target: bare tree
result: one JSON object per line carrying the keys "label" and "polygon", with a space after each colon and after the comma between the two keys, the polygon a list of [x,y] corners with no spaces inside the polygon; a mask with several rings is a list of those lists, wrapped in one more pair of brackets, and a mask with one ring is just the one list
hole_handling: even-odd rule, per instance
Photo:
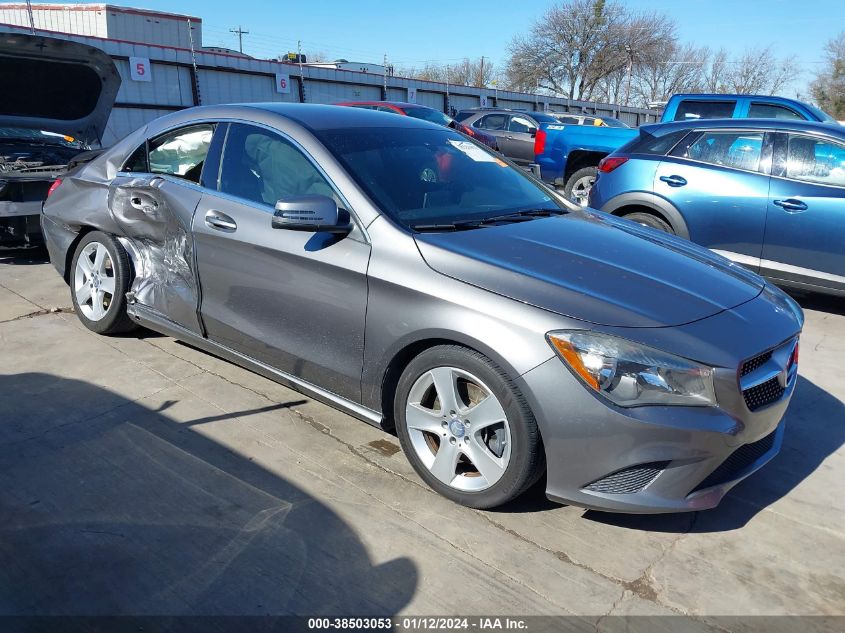
{"label": "bare tree", "polygon": [[809,87],[813,98],[818,105],[837,119],[845,119],[845,30],[825,45],[825,57],[826,67],[818,73]]}
{"label": "bare tree", "polygon": [[748,50],[733,63],[732,67],[727,73],[727,82],[732,92],[740,94],[753,94],[757,93],[774,94],[780,92],[798,76],[799,70],[794,58],[777,58],[770,46],[761,49]]}
{"label": "bare tree", "polygon": [[527,35],[515,37],[509,48],[510,57],[507,67],[509,88],[523,91],[536,89],[538,85],[556,94],[562,94],[571,99],[589,100],[601,91],[600,84],[621,71],[626,72],[625,85],[642,57],[660,48],[666,40],[674,40],[674,25],[666,16],[653,13],[634,13],[613,0],[568,0],[550,8],[536,21]]}
{"label": "bare tree", "polygon": [[635,71],[634,80],[634,103],[647,108],[648,103],[666,101],[672,94],[687,92],[699,92],[704,89],[705,79],[705,71],[708,65],[710,54],[707,48],[700,48],[690,44],[684,45],[671,41],[661,51],[653,51],[642,59]]}
{"label": "bare tree", "polygon": [[483,57],[473,60],[467,58],[457,63],[443,65],[429,63],[421,68],[409,67],[398,69],[397,74],[401,76],[430,81],[445,82],[458,86],[484,87],[489,85],[496,76],[496,69],[493,63]]}

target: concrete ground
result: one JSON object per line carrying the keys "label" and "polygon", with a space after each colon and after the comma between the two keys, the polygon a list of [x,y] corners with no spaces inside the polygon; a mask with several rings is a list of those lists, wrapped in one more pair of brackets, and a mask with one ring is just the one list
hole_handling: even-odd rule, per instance
{"label": "concrete ground", "polygon": [[706,629],[717,615],[845,615],[845,380],[841,371],[845,347],[845,301],[819,298],[802,300],[807,318],[801,351],[800,380],[791,408],[782,452],[770,465],[735,488],[717,510],[693,514],[654,516],[610,515],[547,503],[540,486],[501,512],[479,512],[455,505],[426,489],[403,457],[396,438],[286,388],[168,338],[147,332],[112,339],[88,333],[70,312],[69,290],[42,256],[19,252],[0,260],[0,614],[517,614],[582,615],[592,623],[609,614],[688,614]]}

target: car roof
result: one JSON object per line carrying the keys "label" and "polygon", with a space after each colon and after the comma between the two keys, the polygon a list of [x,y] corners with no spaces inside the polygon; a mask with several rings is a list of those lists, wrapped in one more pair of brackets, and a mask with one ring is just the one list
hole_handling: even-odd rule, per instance
{"label": "car roof", "polygon": [[687,99],[708,100],[731,99],[745,98],[752,99],[757,99],[771,101],[785,101],[797,103],[803,103],[798,100],[787,97],[769,95],[751,94],[740,94],[702,93],[679,93],[672,95],[672,99]]}
{"label": "car roof", "polygon": [[363,128],[372,127],[389,128],[393,127],[443,129],[441,125],[410,117],[400,117],[393,113],[334,105],[290,103],[245,103],[195,107],[182,110],[169,116],[170,120],[187,119],[196,119],[204,117],[217,118],[238,117],[249,120],[252,113],[257,110],[272,116],[279,116],[292,121],[312,131],[345,128]]}
{"label": "car roof", "polygon": [[643,125],[639,128],[652,135],[657,131],[662,134],[672,130],[693,129],[723,129],[734,128],[768,130],[781,130],[803,132],[818,132],[835,135],[845,139],[845,127],[832,122],[821,122],[787,119],[766,119],[731,118],[727,119],[705,119],[648,124]]}

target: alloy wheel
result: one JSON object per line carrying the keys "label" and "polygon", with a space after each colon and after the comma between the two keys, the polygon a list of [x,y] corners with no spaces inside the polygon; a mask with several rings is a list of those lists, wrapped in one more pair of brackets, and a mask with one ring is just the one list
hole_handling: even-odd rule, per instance
{"label": "alloy wheel", "polygon": [[77,260],[74,275],[74,291],[77,304],[84,316],[92,321],[99,321],[105,317],[114,300],[115,284],[115,275],[114,264],[107,248],[99,242],[91,242],[83,248]]}
{"label": "alloy wheel", "polygon": [[511,457],[511,434],[506,414],[499,400],[482,381],[470,373],[454,367],[437,367],[422,374],[411,387],[405,409],[405,421],[413,449],[426,468],[439,480],[453,488],[463,491],[481,491],[493,486],[505,473]]}
{"label": "alloy wheel", "polygon": [[574,182],[571,192],[571,198],[573,201],[581,206],[587,206],[590,191],[595,181],[595,176],[583,176]]}

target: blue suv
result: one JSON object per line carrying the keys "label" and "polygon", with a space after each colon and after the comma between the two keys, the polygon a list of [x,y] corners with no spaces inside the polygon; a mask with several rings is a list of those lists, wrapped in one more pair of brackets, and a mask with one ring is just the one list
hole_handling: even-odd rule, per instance
{"label": "blue suv", "polygon": [[638,136],[601,161],[598,175],[589,197],[590,206],[696,242],[767,277],[779,285],[834,294],[845,294],[845,128],[836,124],[799,121],[728,119],[678,122],[641,126]]}

